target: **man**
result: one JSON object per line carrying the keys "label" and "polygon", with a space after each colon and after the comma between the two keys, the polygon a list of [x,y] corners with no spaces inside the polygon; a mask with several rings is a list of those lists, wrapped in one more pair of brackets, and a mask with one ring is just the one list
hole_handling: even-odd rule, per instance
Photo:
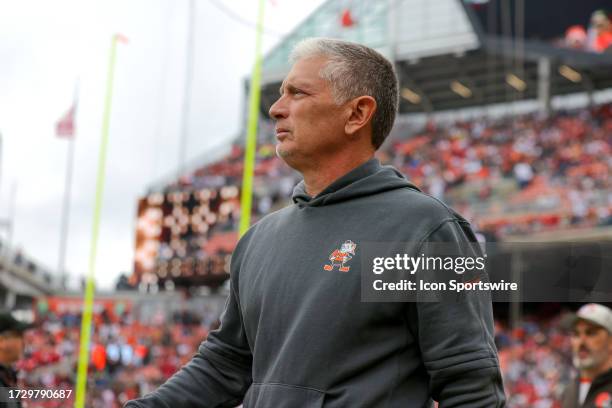
{"label": "man", "polygon": [[581,307],[576,314],[570,316],[570,325],[572,329],[570,340],[573,356],[573,363],[579,374],[565,389],[563,397],[563,408],[612,408],[612,310],[605,306],[598,304],[588,304]]}
{"label": "man", "polygon": [[1,406],[9,408],[16,408],[21,407],[20,399],[11,399],[7,387],[17,387],[17,378],[13,366],[18,360],[22,358],[24,349],[24,342],[23,338],[24,332],[31,326],[15,319],[10,312],[0,311],[0,400],[3,404]]}
{"label": "man", "polygon": [[[421,193],[393,168],[381,166],[373,155],[392,128],[398,104],[398,82],[391,63],[374,50],[358,44],[328,39],[307,39],[292,51],[293,66],[280,89],[280,97],[269,111],[276,123],[277,155],[304,176],[293,193],[293,205],[269,215],[251,227],[238,243],[231,261],[231,290],[219,330],[212,332],[191,361],[155,392],[126,407],[233,407],[243,402],[245,408],[429,407],[434,398],[441,407],[503,407],[505,401],[493,337],[493,320],[489,298],[467,296],[455,304],[438,303],[361,302],[360,248],[365,241],[392,242],[476,242],[467,223],[441,203]],[[330,254],[348,242],[352,256],[343,258],[342,271],[330,264]]]}
{"label": "man", "polygon": [[588,36],[589,48],[593,51],[601,53],[608,51],[612,44],[612,23],[610,20],[609,14],[604,10],[597,10],[592,14]]}

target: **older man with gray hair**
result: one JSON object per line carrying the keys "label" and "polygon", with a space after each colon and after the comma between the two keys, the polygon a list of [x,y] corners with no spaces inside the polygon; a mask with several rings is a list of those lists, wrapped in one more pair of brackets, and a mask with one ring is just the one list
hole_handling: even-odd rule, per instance
{"label": "older man with gray hair", "polygon": [[570,342],[573,356],[572,360],[578,374],[565,388],[562,400],[562,408],[612,408],[612,310],[606,306],[594,303],[583,305],[575,314],[568,315],[564,323],[571,328]]}
{"label": "older man with gray hair", "polygon": [[[233,407],[243,402],[245,408],[429,407],[437,400],[440,407],[503,407],[505,400],[494,341],[492,311],[489,295],[464,294],[452,302],[361,302],[361,258],[366,242],[441,242],[455,244],[477,242],[467,222],[444,204],[422,193],[393,168],[382,166],[374,156],[392,128],[398,105],[398,81],[392,64],[376,51],[365,46],[345,41],[315,38],[298,43],[291,56],[292,68],[280,87],[280,97],[270,109],[270,116],[276,123],[277,155],[304,177],[293,191],[293,204],[263,218],[249,229],[234,249],[230,270],[231,290],[219,329],[211,333],[191,361],[157,390],[140,400],[129,402],[126,407]],[[475,279],[487,280],[484,272]]]}

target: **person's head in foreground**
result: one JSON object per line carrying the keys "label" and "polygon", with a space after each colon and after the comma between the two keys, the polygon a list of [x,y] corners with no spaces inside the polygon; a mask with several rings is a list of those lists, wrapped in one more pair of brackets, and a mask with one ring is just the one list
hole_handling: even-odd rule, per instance
{"label": "person's head in foreground", "polygon": [[373,157],[375,151],[380,147],[392,128],[398,105],[398,81],[392,64],[375,50],[359,44],[333,39],[313,38],[302,41],[295,47],[290,57],[293,66],[280,87],[280,97],[270,108],[270,116],[276,122],[277,154],[289,165],[303,174],[308,192],[314,195],[335,179]]}
{"label": "person's head in foreground", "polygon": [[0,364],[6,366],[10,366],[17,362],[22,357],[24,349],[24,332],[31,326],[19,321],[13,317],[11,313],[2,311],[0,314]]}
{"label": "person's head in foreground", "polygon": [[573,364],[580,373],[581,377],[587,379],[592,379],[598,375],[608,370],[612,369],[612,310],[605,306],[593,303],[582,306],[575,315],[572,316],[571,345],[573,356]]}

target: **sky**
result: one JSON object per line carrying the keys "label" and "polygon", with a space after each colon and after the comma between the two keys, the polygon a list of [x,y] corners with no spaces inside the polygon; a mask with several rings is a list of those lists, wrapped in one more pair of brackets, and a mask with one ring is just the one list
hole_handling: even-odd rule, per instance
{"label": "sky", "polygon": [[[69,141],[55,137],[55,125],[71,105],[76,93],[78,97],[72,190],[66,265],[72,287],[87,273],[91,242],[94,199],[110,43],[114,32],[128,37],[129,43],[119,45],[117,52],[105,185],[96,267],[96,282],[101,289],[111,289],[120,273],[132,273],[137,199],[145,194],[147,187],[176,170],[178,164],[186,58],[189,0],[22,0],[18,1],[0,0],[0,133],[3,141],[0,162],[0,222],[12,218],[13,232],[10,237],[5,227],[0,230],[0,238],[52,272],[57,272],[61,221]],[[255,31],[247,22],[255,22],[258,2],[254,0],[196,0],[194,58],[187,140],[187,162],[206,157],[206,153],[229,143],[242,129],[244,105],[243,82],[250,72],[255,52]],[[324,0],[266,0],[263,51],[268,50],[318,6]]]}

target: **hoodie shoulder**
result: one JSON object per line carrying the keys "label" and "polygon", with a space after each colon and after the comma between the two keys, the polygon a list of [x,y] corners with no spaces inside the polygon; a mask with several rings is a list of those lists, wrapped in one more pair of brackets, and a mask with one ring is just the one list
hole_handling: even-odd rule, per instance
{"label": "hoodie shoulder", "polygon": [[[461,231],[468,237],[468,241],[475,241],[471,227],[467,220],[441,201],[421,191],[408,188],[403,188],[384,193],[380,198],[385,213],[392,219],[401,220],[401,224],[409,226],[410,233],[414,240],[421,241],[432,238],[432,234],[449,228],[453,231]],[[438,237],[434,240],[446,241],[448,237]]]}
{"label": "hoodie shoulder", "polygon": [[429,217],[436,218],[455,218],[459,217],[463,220],[457,213],[441,201],[417,189],[407,185],[405,188],[396,189],[386,193],[386,199],[389,203],[398,207],[397,210],[406,210],[414,214],[414,212],[423,212],[429,214]]}

